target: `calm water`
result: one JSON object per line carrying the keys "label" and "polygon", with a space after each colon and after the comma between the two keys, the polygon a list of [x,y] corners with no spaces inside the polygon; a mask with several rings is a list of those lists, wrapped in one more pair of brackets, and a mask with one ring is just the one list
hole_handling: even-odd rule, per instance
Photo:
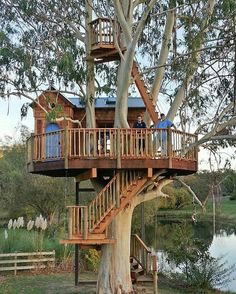
{"label": "calm water", "polygon": [[[233,233],[228,235],[224,230],[220,235],[214,235],[211,245],[209,249],[210,252],[213,257],[219,257],[223,255],[221,254],[225,255],[224,260],[226,260],[230,266],[231,265],[236,264],[236,237],[235,233]],[[227,286],[222,287],[222,289],[227,290],[235,291],[236,293],[236,280],[232,280]],[[232,278],[236,278],[236,272],[232,273]]]}
{"label": "calm water", "polygon": [[[220,262],[227,261],[227,267],[231,265],[236,264],[236,227],[232,225],[227,225],[217,224],[213,227],[212,222],[198,222],[194,225],[189,221],[180,222],[176,221],[158,220],[155,224],[146,225],[146,243],[151,247],[158,253],[159,265],[160,270],[164,269],[168,269],[169,265],[165,260],[165,247],[173,243],[173,236],[178,229],[180,229],[188,235],[192,234],[194,238],[200,239],[205,249],[209,251],[212,257],[223,257]],[[221,287],[222,290],[228,290],[232,291],[236,293],[236,280],[232,280],[229,284]],[[230,277],[236,279],[236,270]]]}

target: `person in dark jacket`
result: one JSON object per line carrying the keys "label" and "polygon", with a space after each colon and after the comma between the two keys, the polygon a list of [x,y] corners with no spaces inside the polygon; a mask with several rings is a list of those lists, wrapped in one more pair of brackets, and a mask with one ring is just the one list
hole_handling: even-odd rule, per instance
{"label": "person in dark jacket", "polygon": [[[138,134],[139,134],[138,145],[138,151],[142,154],[145,148],[145,141],[144,136],[145,138],[145,132],[140,131]],[[138,114],[137,121],[134,123],[133,128],[138,129],[142,129],[146,128],[146,124],[145,123],[142,119],[142,117],[143,116],[139,115]]]}

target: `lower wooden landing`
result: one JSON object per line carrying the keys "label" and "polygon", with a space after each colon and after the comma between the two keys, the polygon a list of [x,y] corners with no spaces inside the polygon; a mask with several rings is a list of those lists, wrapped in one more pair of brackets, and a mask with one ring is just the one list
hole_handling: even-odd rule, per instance
{"label": "lower wooden landing", "polygon": [[109,244],[113,244],[117,241],[114,239],[61,239],[60,242],[60,244],[75,244],[90,245],[94,245]]}

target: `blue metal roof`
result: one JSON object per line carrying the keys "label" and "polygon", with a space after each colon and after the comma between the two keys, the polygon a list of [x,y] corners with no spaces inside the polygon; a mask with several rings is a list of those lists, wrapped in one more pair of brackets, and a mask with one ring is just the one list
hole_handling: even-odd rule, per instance
{"label": "blue metal roof", "polygon": [[[95,108],[115,108],[116,102],[116,98],[114,97],[99,97],[95,99]],[[145,108],[144,102],[143,102],[142,98],[138,97],[129,97],[128,100],[128,108]],[[77,97],[73,97],[71,98],[67,98],[70,102],[78,108],[84,108],[84,101]]]}

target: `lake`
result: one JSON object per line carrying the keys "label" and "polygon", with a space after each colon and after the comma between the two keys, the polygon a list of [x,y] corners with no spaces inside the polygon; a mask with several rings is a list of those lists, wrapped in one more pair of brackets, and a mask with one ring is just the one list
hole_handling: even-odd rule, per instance
{"label": "lake", "polygon": [[[221,234],[215,234],[212,241],[211,245],[209,249],[211,256],[215,257],[219,257],[223,255],[224,255],[224,260],[226,260],[230,266],[231,265],[236,264],[236,237],[235,233],[229,234],[228,234],[224,231],[222,231]],[[235,291],[236,293],[236,280],[232,280],[227,286],[222,287],[223,290],[228,290]],[[232,278],[236,278],[236,272],[232,273]]]}
{"label": "lake", "polygon": [[[166,258],[165,248],[174,244],[176,234],[185,234],[184,238],[192,238],[200,240],[200,241],[203,246],[204,250],[209,251],[212,257],[219,258],[217,257],[222,257],[221,263],[224,261],[228,262],[226,268],[236,263],[236,229],[235,225],[217,223],[213,226],[213,222],[199,221],[195,224],[192,224],[191,220],[183,221],[161,219],[157,219],[156,223],[145,225],[146,237],[146,244],[151,247],[157,252],[158,258],[158,266],[160,271],[166,269],[170,269],[170,263],[167,263]],[[233,280],[229,283],[219,289],[232,291],[236,293],[236,280]],[[236,268],[230,278],[236,278]]]}

